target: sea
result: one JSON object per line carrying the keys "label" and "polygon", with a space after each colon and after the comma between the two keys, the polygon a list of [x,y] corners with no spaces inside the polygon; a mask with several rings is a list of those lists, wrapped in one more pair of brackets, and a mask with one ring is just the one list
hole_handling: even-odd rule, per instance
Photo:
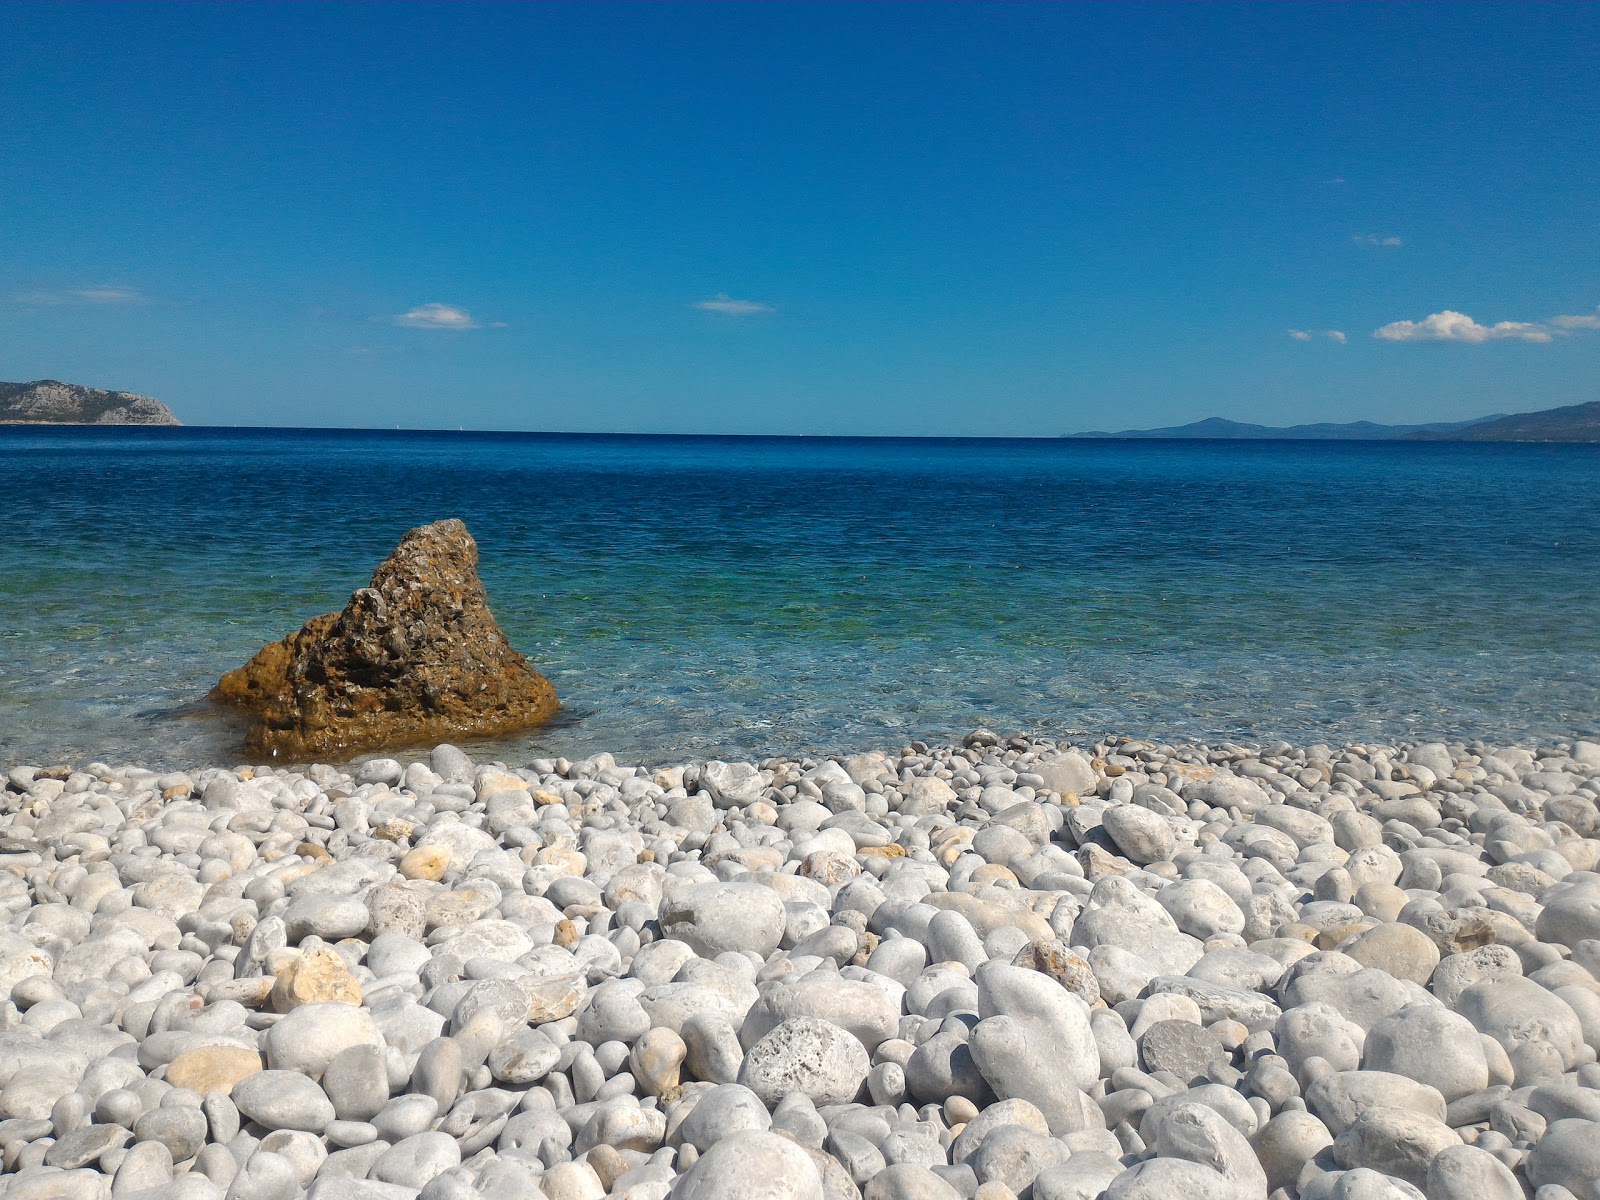
{"label": "sea", "polygon": [[1600,446],[1349,442],[759,438],[191,428],[0,428],[0,763],[138,763],[161,769],[246,763],[240,722],[203,699],[217,677],[316,614],[339,609],[411,526],[460,517],[476,537],[492,608],[513,644],[553,681],[564,707],[554,723],[516,738],[464,743],[476,755],[512,763],[606,751],[633,763],[831,753],[958,739],[976,727],[1085,743],[1113,733],[1164,742],[1384,742],[1432,738],[1534,743],[1600,734]]}

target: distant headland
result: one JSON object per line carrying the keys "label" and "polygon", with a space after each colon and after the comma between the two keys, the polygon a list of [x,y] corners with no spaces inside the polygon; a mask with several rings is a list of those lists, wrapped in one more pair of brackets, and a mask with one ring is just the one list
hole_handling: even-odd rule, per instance
{"label": "distant headland", "polygon": [[1073,434],[1068,437],[1137,439],[1316,440],[1366,441],[1403,440],[1600,443],[1600,401],[1511,415],[1497,414],[1469,421],[1415,425],[1386,425],[1366,421],[1347,423],[1321,423],[1276,427],[1244,423],[1213,417],[1175,427]]}
{"label": "distant headland", "polygon": [[0,383],[0,424],[177,426],[182,424],[163,403],[151,397],[123,391],[112,391],[49,380],[41,380],[23,383]]}

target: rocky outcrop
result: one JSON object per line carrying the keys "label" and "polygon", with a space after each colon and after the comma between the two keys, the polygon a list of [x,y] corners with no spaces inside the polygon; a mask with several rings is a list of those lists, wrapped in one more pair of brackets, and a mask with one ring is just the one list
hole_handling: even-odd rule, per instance
{"label": "rocky outcrop", "polygon": [[462,522],[451,519],[410,530],[373,575],[370,585],[355,592],[342,612],[314,617],[298,632],[264,647],[246,665],[222,676],[210,699],[242,708],[255,715],[245,747],[252,752],[292,758],[344,754],[390,745],[417,744],[453,737],[498,735],[542,723],[558,710],[553,686],[513,649],[494,620],[477,569],[477,545]]}
{"label": "rocky outcrop", "polygon": [[25,383],[0,383],[0,424],[59,424],[176,426],[181,424],[164,404],[153,398],[129,392],[104,390],[50,380]]}

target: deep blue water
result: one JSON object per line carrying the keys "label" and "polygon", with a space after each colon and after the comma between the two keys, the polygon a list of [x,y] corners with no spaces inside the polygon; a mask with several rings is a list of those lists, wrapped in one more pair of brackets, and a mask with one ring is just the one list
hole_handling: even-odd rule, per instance
{"label": "deep blue water", "polygon": [[959,736],[977,725],[1056,736],[1344,740],[1455,736],[1505,740],[1593,735],[1600,726],[1600,447],[1451,444],[646,438],[457,433],[7,428],[0,431],[0,760],[89,759],[175,764],[239,760],[238,729],[200,700],[219,674],[314,614],[339,608],[409,526],[460,516],[478,538],[491,604],[512,641],[553,680],[567,708],[559,723],[528,737],[479,747],[510,759],[609,750],[642,761],[886,746]]}

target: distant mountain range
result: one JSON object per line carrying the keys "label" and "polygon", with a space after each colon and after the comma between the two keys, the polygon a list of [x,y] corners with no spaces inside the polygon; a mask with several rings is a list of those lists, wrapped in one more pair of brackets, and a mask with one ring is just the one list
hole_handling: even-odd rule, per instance
{"label": "distant mountain range", "polygon": [[143,425],[176,426],[182,424],[164,404],[153,398],[129,392],[102,390],[49,379],[24,383],[0,383],[0,424]]}
{"label": "distant mountain range", "polygon": [[1542,442],[1600,442],[1600,401],[1522,414],[1497,414],[1468,421],[1411,425],[1387,425],[1366,421],[1347,423],[1319,423],[1280,427],[1244,423],[1214,417],[1175,427],[1073,434],[1076,438],[1271,440],[1421,440]]}
{"label": "distant mountain range", "polygon": [[1418,439],[1474,441],[1555,442],[1600,442],[1600,401],[1596,401],[1535,412],[1490,418],[1470,424],[1453,433],[1418,432],[1410,436]]}

